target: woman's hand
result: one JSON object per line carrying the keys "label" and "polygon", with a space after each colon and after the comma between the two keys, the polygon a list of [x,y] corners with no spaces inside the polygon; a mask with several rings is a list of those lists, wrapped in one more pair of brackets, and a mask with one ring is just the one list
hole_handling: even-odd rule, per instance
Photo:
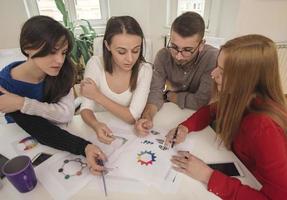
{"label": "woman's hand", "polygon": [[82,80],[80,86],[80,94],[85,97],[95,101],[98,102],[98,100],[102,94],[100,90],[98,88],[95,82],[90,78],[85,78],[87,79]]}
{"label": "woman's hand", "polygon": [[[165,145],[169,146],[172,142],[176,142],[174,143],[177,144],[184,142],[188,133],[188,128],[182,125],[179,125],[178,128],[174,128],[175,129],[170,130],[168,134],[166,136]],[[176,133],[175,134],[176,130],[177,129],[177,134],[175,139],[174,140],[174,136]]]}
{"label": "woman's hand", "polygon": [[89,167],[92,174],[96,175],[100,175],[105,170],[104,166],[97,164],[97,160],[100,160],[105,161],[107,159],[105,154],[95,145],[91,144],[88,144],[85,149],[85,153],[88,167]]}
{"label": "woman's hand", "polygon": [[24,103],[24,97],[22,97],[20,96],[9,92],[0,86],[0,112],[4,113],[8,113],[13,112],[19,110],[23,107]]}
{"label": "woman's hand", "polygon": [[95,131],[96,131],[97,136],[100,142],[107,144],[111,144],[115,139],[113,136],[112,132],[105,123],[100,122],[96,122],[94,126],[93,126]]}
{"label": "woman's hand", "polygon": [[193,178],[206,184],[208,184],[208,182],[212,173],[213,173],[213,169],[212,169],[201,160],[193,155],[186,151],[180,151],[177,153],[179,154],[172,157],[171,162],[176,166],[172,167],[177,171],[185,174]]}

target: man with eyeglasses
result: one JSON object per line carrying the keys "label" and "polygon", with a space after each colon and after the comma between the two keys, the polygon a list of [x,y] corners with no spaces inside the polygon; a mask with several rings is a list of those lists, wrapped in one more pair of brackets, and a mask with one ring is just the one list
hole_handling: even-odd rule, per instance
{"label": "man with eyeglasses", "polygon": [[160,109],[162,107],[163,103],[168,101],[176,104],[181,108],[187,108],[195,110],[204,105],[208,104],[211,97],[212,80],[210,74],[215,65],[218,52],[218,49],[206,44],[203,38],[205,29],[204,19],[198,14],[194,12],[186,12],[176,18],[172,24],[170,36],[170,39],[166,48],[161,49],[157,54],[154,63],[154,68],[148,101],[140,119],[136,121],[135,126],[136,131],[139,136],[145,136],[153,126],[152,120],[155,115]]}

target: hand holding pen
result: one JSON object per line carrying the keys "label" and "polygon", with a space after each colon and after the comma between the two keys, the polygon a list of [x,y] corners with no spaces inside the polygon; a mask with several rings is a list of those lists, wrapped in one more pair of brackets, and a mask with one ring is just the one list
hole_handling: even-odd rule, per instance
{"label": "hand holding pen", "polygon": [[175,132],[172,139],[171,148],[173,148],[175,144],[177,138],[178,130],[178,125],[175,130]]}
{"label": "hand holding pen", "polygon": [[169,132],[166,136],[165,145],[169,146],[169,144],[171,144],[171,148],[175,147],[174,146],[174,145],[184,142],[184,140],[185,140],[188,133],[188,128],[182,125],[180,125],[175,128],[169,131]]}

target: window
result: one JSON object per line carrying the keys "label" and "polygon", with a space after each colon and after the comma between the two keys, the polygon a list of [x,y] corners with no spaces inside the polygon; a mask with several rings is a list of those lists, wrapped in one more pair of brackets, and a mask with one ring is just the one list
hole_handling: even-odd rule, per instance
{"label": "window", "polygon": [[190,10],[194,11],[198,13],[202,16],[204,17],[205,0],[178,0],[177,15],[179,15],[187,11],[191,11]]}
{"label": "window", "polygon": [[203,18],[205,22],[207,33],[210,29],[210,22],[211,14],[212,0],[168,0],[167,7],[167,26],[170,27],[172,23],[173,20],[178,16],[187,11],[193,11],[199,13]]}
{"label": "window", "polygon": [[[69,12],[71,20],[76,21],[82,19],[88,19],[93,26],[104,26],[109,16],[108,11],[108,1],[104,0],[63,0]],[[29,16],[39,15],[46,15],[52,17],[60,22],[62,20],[62,16],[60,12],[59,12],[57,8],[54,0],[26,0],[25,2],[28,10]]]}

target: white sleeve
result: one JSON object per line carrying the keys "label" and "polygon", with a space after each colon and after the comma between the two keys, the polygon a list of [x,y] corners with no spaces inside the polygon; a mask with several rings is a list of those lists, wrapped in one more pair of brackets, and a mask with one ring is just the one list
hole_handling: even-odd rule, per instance
{"label": "white sleeve", "polygon": [[[92,56],[90,60],[88,62],[86,66],[84,74],[84,78],[90,78],[94,81],[99,88],[99,80],[102,73],[99,69],[102,67],[100,62],[100,58],[96,56]],[[96,106],[97,106],[96,102],[85,97],[82,97],[82,102],[80,110],[87,109],[94,111],[96,110]]]}
{"label": "white sleeve", "polygon": [[21,112],[26,114],[40,116],[49,120],[55,123],[65,123],[70,122],[74,114],[75,107],[74,106],[74,98],[73,89],[71,89],[69,93],[65,96],[60,99],[57,103],[51,103],[41,102],[34,99],[32,99],[25,97],[24,100],[24,104],[21,110]]}
{"label": "white sleeve", "polygon": [[137,86],[135,90],[134,89],[133,94],[129,108],[130,111],[135,120],[136,119],[140,118],[146,104],[150,89],[150,85],[152,77],[153,70],[151,65],[147,63],[144,63],[141,67],[141,68],[138,75]]}

